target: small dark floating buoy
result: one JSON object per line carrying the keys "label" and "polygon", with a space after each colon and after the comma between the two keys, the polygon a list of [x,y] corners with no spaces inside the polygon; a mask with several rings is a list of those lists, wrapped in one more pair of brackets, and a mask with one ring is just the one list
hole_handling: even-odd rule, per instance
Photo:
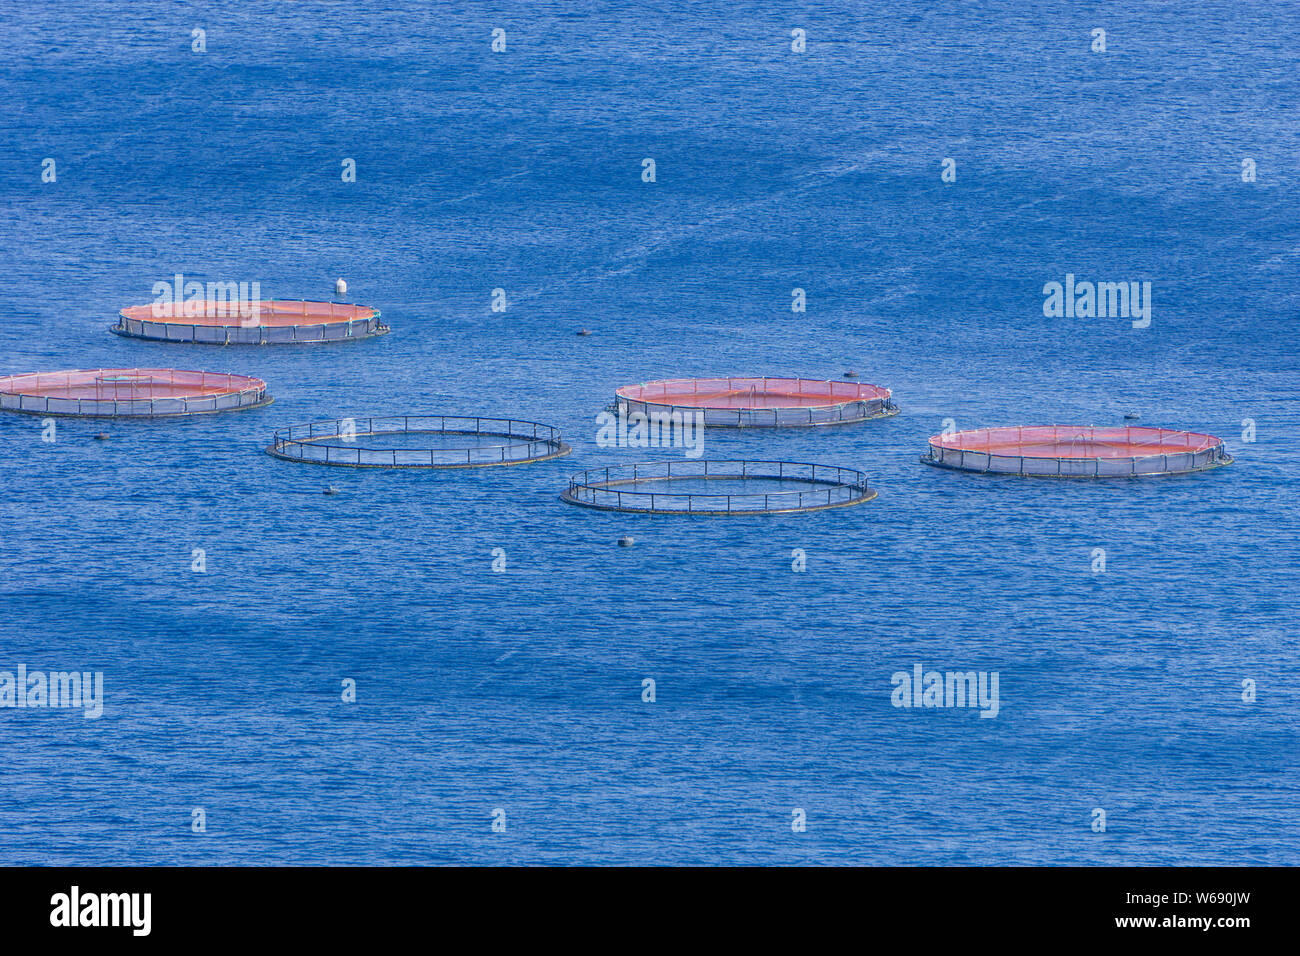
{"label": "small dark floating buoy", "polygon": [[106,440],[110,438],[109,434],[105,432],[97,433],[93,436],[95,440]]}
{"label": "small dark floating buoy", "polygon": [[325,489],[323,490],[323,494],[328,495],[335,495],[339,493],[339,489],[335,485],[330,485]]}
{"label": "small dark floating buoy", "polygon": [[578,331],[577,330],[576,335],[581,336],[589,336],[593,334],[590,330],[586,329],[582,329]]}
{"label": "small dark floating buoy", "polygon": [[1138,413],[1134,413],[1130,412],[1125,414],[1124,417],[1125,420],[1131,420],[1135,421],[1140,419],[1140,415]]}
{"label": "small dark floating buoy", "polygon": [[854,378],[858,377],[858,373],[852,370],[848,370],[843,373],[843,378]]}
{"label": "small dark floating buoy", "polygon": [[635,539],[630,536],[624,536],[619,538],[617,543],[621,547],[631,547],[634,543]]}

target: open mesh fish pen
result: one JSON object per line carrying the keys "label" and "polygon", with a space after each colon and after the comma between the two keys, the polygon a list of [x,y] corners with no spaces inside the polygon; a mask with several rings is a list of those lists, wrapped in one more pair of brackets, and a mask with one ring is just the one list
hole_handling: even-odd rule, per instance
{"label": "open mesh fish pen", "polygon": [[224,345],[241,344],[309,344],[352,340],[385,334],[390,329],[380,322],[380,312],[375,308],[345,303],[277,300],[245,302],[231,299],[143,305],[120,310],[118,323],[109,329],[120,336],[173,342]]}
{"label": "open mesh fish pen", "polygon": [[149,368],[128,368],[27,373],[0,378],[0,410],[39,415],[95,417],[162,417],[190,415],[264,406],[271,402],[265,382],[256,378],[226,373]]}
{"label": "open mesh fish pen", "polygon": [[1213,436],[1177,430],[1135,426],[1107,427],[1081,426],[1011,426],[957,432],[930,437],[928,453],[921,459],[924,463],[961,471],[1040,477],[1103,478],[1185,474],[1232,463],[1221,440]]}
{"label": "open mesh fish pen", "polygon": [[594,468],[573,476],[560,497],[568,503],[605,510],[642,513],[714,515],[743,515],[813,511],[858,504],[874,499],[878,493],[867,484],[867,475],[857,470],[830,465],[781,461],[718,460],[686,460]]}
{"label": "open mesh fish pen", "polygon": [[[567,456],[571,449],[563,441],[559,430],[549,425],[520,420],[446,415],[404,415],[378,417],[348,418],[290,426],[275,433],[272,444],[266,450],[274,456],[288,460],[335,466],[381,468],[444,468],[513,465]],[[403,441],[405,436],[427,437],[444,436],[469,441],[450,447],[422,440],[419,447],[382,447],[381,441]]]}
{"label": "open mesh fish pen", "polygon": [[629,414],[661,415],[702,413],[704,425],[716,427],[765,427],[812,426],[855,423],[897,414],[900,409],[892,402],[890,390],[881,386],[848,382],[766,377],[733,377],[651,381],[617,389],[614,408]]}

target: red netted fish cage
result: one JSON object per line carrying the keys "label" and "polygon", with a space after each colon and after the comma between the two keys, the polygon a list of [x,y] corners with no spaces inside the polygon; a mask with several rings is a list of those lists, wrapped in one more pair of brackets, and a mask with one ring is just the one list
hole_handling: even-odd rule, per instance
{"label": "red netted fish cage", "polygon": [[767,377],[730,377],[663,380],[622,387],[616,390],[615,410],[650,415],[670,415],[674,413],[703,413],[704,425],[718,427],[763,427],[812,426],[854,423],[896,414],[900,409],[891,401],[891,391],[881,386],[849,382]]}
{"label": "red netted fish cage", "polygon": [[241,301],[214,300],[142,305],[120,310],[118,323],[110,328],[114,333],[127,337],[174,342],[224,345],[237,344],[284,344],[334,342],[386,334],[388,327],[380,322],[380,311],[370,307],[344,303],[280,300]]}
{"label": "red netted fish cage", "polygon": [[265,382],[256,378],[226,373],[148,368],[128,368],[27,373],[0,378],[0,410],[31,414],[91,417],[155,417],[188,415],[262,406],[271,403]]}
{"label": "red netted fish cage", "polygon": [[1108,427],[1082,426],[1009,426],[956,432],[930,437],[928,453],[921,459],[924,463],[962,471],[1044,477],[1125,477],[1191,473],[1232,463],[1221,439],[1209,435],[1163,428],[1132,426]]}

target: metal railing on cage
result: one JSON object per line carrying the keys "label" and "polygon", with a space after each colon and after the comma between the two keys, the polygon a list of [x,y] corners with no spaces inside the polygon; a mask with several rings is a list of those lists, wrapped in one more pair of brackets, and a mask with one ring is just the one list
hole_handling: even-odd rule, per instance
{"label": "metal railing on cage", "polygon": [[[404,415],[341,419],[295,425],[274,433],[272,449],[283,457],[328,464],[390,466],[394,467],[520,462],[550,455],[563,446],[559,429],[541,423],[474,416],[430,415]],[[371,435],[434,434],[487,436],[511,439],[506,443],[464,448],[381,448],[355,444],[356,440]]]}
{"label": "metal railing on cage", "polygon": [[[689,513],[734,514],[811,509],[856,501],[872,493],[864,473],[840,466],[795,462],[686,460],[615,466],[587,470],[570,478],[566,494],[574,502],[626,511],[667,511]],[[715,493],[626,490],[613,486],[643,482],[691,479],[774,480],[800,481],[822,486],[805,490],[721,494]]]}

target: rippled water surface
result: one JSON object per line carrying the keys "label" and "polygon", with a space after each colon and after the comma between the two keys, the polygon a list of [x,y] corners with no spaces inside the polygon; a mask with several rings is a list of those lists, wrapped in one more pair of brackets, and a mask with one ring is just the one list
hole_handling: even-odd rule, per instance
{"label": "rippled water surface", "polygon": [[[886,4],[463,4],[108,4],[10,5],[0,35],[0,329],[5,371],[159,365],[246,373],[267,379],[276,403],[258,410],[161,422],[60,421],[51,443],[36,418],[0,418],[0,669],[102,670],[105,713],[0,709],[0,863],[1296,863],[1300,807],[1296,622],[1300,132],[1294,121],[1300,24],[1295,4]],[[620,385],[660,378],[767,374],[839,379],[847,371],[893,388],[900,416],[826,431],[708,431],[706,456],[829,463],[867,471],[877,500],[821,513],[728,519],[599,513],[559,501],[570,472],[681,453],[596,447],[597,415]],[[972,476],[921,466],[927,438],[946,425],[1122,424],[1125,416],[1224,436],[1235,465],[1183,478],[1091,483]],[[265,455],[274,429],[298,422],[408,412],[506,416],[561,426],[573,455],[529,466],[432,472],[329,469]],[[391,335],[323,347],[191,347],[119,339],[106,331],[119,307],[151,301],[153,283],[174,276],[259,281],[264,296],[327,299],[342,275],[351,300],[380,307]],[[1152,322],[1043,317],[1043,284],[1066,277],[1152,281]],[[998,671],[1000,712],[892,707],[894,672]],[[1106,54],[1088,50],[1095,26],[1108,30]],[[791,52],[791,29],[807,30],[807,52]],[[1241,182],[1242,157],[1257,161],[1258,181]]]}

